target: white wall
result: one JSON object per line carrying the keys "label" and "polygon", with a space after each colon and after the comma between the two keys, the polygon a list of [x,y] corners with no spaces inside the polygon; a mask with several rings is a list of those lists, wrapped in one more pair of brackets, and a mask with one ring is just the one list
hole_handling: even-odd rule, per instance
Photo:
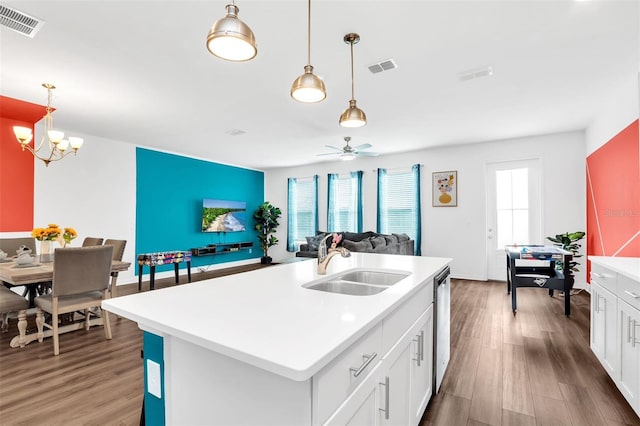
{"label": "white wall", "polygon": [[589,155],[606,143],[640,116],[639,112],[640,108],[640,72],[630,74],[627,79],[620,81],[616,88],[610,91],[607,100],[602,103],[599,113],[586,129],[586,154]]}
{"label": "white wall", "polygon": [[[266,170],[265,175],[265,193],[266,199],[283,210],[283,217],[277,233],[280,243],[269,251],[275,259],[289,257],[293,254],[286,252],[286,235],[287,177],[304,177],[316,174],[320,175],[319,192],[320,230],[326,230],[327,190],[327,174],[363,170],[364,212],[364,230],[376,230],[376,174],[374,170],[379,167],[390,169],[410,166],[416,163],[422,164],[422,255],[453,257],[452,273],[455,277],[482,280],[486,280],[486,208],[485,167],[488,162],[506,161],[529,158],[540,158],[542,169],[543,235],[548,236],[569,231],[585,230],[585,140],[583,132],[570,132],[517,139],[423,150],[414,152],[370,158],[362,158],[349,162],[338,161],[298,167]],[[458,208],[433,208],[431,202],[431,175],[433,171],[458,170]],[[577,276],[577,284],[582,283],[585,279]]]}
{"label": "white wall", "polygon": [[35,163],[34,196],[34,227],[45,227],[50,223],[55,223],[62,227],[73,227],[78,233],[77,239],[72,242],[72,246],[80,246],[86,236],[128,240],[123,260],[131,262],[133,266],[128,270],[119,274],[118,283],[137,282],[134,276],[135,260],[136,181],[136,145],[70,132],[74,135],[84,137],[85,143],[74,159],[73,154],[59,162],[51,163],[47,168],[40,160]]}

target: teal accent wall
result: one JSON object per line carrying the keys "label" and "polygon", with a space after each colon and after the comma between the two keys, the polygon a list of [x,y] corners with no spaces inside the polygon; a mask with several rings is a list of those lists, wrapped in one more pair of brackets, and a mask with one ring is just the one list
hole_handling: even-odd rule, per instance
{"label": "teal accent wall", "polygon": [[[201,265],[223,263],[262,257],[252,217],[253,212],[264,200],[264,173],[257,171],[200,160],[141,148],[136,149],[136,254],[176,250],[187,250],[212,244],[219,244],[248,241],[254,244],[253,249],[209,256],[192,257],[192,267]],[[247,212],[246,231],[221,233],[205,233],[201,231],[202,199],[220,199],[246,202]],[[173,265],[157,266],[156,271],[173,270]],[[181,263],[181,268],[187,267]]]}
{"label": "teal accent wall", "polygon": [[[165,386],[164,373],[163,338],[154,334],[148,332],[144,332],[143,337],[144,369],[144,395],[145,425],[163,426],[166,424],[165,411]],[[161,392],[162,398],[158,398],[154,395],[148,392],[147,379],[147,360],[150,359],[160,365],[161,381]]]}

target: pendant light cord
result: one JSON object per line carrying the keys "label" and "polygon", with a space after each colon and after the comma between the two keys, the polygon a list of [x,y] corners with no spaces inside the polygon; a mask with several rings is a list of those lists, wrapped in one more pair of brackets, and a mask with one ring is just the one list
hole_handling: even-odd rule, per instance
{"label": "pendant light cord", "polygon": [[311,0],[308,0],[308,59],[307,64],[310,65],[311,63],[310,59],[311,39]]}
{"label": "pendant light cord", "polygon": [[350,99],[354,100],[354,74],[353,55],[353,40],[350,41],[351,57],[351,88],[352,98]]}

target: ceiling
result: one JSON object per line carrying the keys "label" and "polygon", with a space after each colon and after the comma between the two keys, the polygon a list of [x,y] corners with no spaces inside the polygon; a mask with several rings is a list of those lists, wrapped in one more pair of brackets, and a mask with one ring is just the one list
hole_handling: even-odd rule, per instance
{"label": "ceiling", "polygon": [[[224,1],[12,1],[2,3],[47,22],[33,39],[4,28],[0,29],[0,95],[46,105],[46,91],[40,83],[49,82],[58,86],[54,93],[54,126],[68,130],[238,166],[263,169],[335,160],[335,156],[315,156],[329,151],[324,145],[343,146],[343,136],[352,136],[352,146],[370,142],[381,155],[452,144],[462,144],[587,128],[602,103],[620,83],[637,76],[639,60],[639,3],[635,1],[407,1],[313,0],[312,7],[311,63],[325,82],[329,97],[319,104],[300,104],[288,95],[292,81],[302,73],[307,59],[307,1],[236,1],[240,18],[254,30],[258,45],[258,57],[246,63],[224,62],[208,53],[204,41],[212,24],[225,15]],[[343,130],[337,123],[350,98],[350,52],[342,37],[348,32],[359,32],[362,41],[354,46],[355,98],[368,117],[367,127]],[[460,73],[491,65],[494,75],[460,82]],[[369,73],[368,65],[394,58],[399,68],[376,74]],[[232,135],[236,129],[246,133]]]}

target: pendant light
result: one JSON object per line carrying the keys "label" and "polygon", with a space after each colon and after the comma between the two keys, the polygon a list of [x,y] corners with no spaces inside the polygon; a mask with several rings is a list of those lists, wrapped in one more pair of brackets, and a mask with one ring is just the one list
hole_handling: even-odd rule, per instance
{"label": "pendant light", "polygon": [[345,43],[350,44],[351,56],[351,99],[349,102],[349,106],[340,116],[339,122],[342,127],[347,127],[352,128],[365,126],[367,122],[365,113],[357,107],[355,98],[354,97],[354,77],[353,54],[353,45],[360,41],[359,35],[355,33],[350,33],[345,35],[343,39]]}
{"label": "pendant light", "polygon": [[323,101],[326,97],[326,89],[324,83],[321,78],[313,74],[313,67],[310,63],[311,35],[311,0],[308,0],[308,57],[307,64],[304,68],[304,74],[301,75],[293,82],[290,93],[295,100],[306,103],[313,103]]}
{"label": "pendant light", "polygon": [[215,56],[225,60],[238,62],[252,60],[257,54],[257,48],[254,35],[251,29],[242,21],[238,17],[239,8],[235,5],[235,0],[233,4],[226,4],[227,16],[215,22],[208,35],[206,44],[209,52]]}

